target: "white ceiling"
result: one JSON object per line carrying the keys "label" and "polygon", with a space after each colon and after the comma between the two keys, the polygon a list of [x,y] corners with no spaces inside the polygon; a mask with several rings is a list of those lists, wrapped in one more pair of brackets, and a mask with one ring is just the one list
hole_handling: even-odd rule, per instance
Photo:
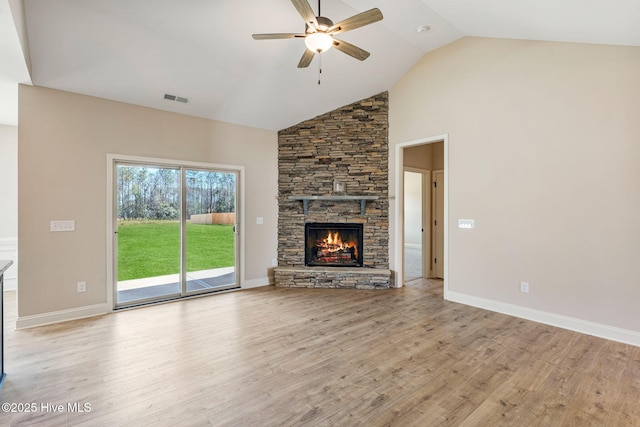
{"label": "white ceiling", "polygon": [[[322,0],[322,14],[336,22],[376,6],[384,15],[383,21],[339,35],[343,39],[372,53],[368,60],[360,62],[334,49],[322,54],[322,78],[318,86],[318,56],[306,70],[296,68],[305,46],[302,39],[252,40],[251,33],[303,32],[304,22],[289,0],[23,0],[32,72],[29,77],[8,5],[21,0],[0,0],[0,123],[15,124],[17,115],[17,82],[32,82],[37,85],[207,118],[273,130],[281,129],[344,105],[388,89],[426,53],[464,36],[511,38],[640,46],[640,0]],[[163,100],[164,93],[189,98],[187,105]],[[418,33],[416,28],[430,25],[430,31]],[[310,0],[311,7],[317,11],[317,0]]]}
{"label": "white ceiling", "polygon": [[18,121],[18,83],[31,84],[29,74],[19,39],[18,32],[14,23],[14,18],[8,0],[0,0],[0,125],[9,125],[16,126]]}

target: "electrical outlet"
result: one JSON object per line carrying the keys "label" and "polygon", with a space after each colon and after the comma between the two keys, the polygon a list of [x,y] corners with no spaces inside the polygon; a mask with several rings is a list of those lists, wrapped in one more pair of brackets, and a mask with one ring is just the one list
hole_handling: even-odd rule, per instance
{"label": "electrical outlet", "polygon": [[520,284],[520,291],[523,293],[529,293],[529,283],[527,282],[521,281]]}
{"label": "electrical outlet", "polygon": [[80,281],[82,282],[77,282],[77,292],[80,293],[86,292],[86,282],[84,281]]}
{"label": "electrical outlet", "polygon": [[277,267],[278,265],[278,261],[275,257],[273,260],[272,258],[272,265],[273,267]]}

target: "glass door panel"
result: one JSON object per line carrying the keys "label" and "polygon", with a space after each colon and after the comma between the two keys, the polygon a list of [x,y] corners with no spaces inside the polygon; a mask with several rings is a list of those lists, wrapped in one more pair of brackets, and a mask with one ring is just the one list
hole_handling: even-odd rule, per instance
{"label": "glass door panel", "polygon": [[116,192],[117,232],[115,241],[116,255],[116,307],[133,305],[181,296],[180,270],[181,264],[181,219],[180,168],[125,164],[118,164],[116,166],[117,175]]}
{"label": "glass door panel", "polygon": [[202,169],[186,169],[184,183],[185,187],[186,215],[184,251],[185,255],[185,294],[192,294],[239,287],[236,272],[237,257],[236,226],[236,189],[237,177],[235,172],[218,171]]}

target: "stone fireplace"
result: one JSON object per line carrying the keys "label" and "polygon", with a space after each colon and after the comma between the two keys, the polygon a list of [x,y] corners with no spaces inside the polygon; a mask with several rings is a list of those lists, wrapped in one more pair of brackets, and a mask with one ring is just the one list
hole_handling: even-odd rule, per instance
{"label": "stone fireplace", "polygon": [[[388,253],[389,229],[388,170],[388,96],[386,92],[346,106],[278,132],[279,195],[278,238],[278,266],[275,270],[275,284],[279,287],[306,287],[372,289],[389,288],[391,280]],[[318,224],[324,224],[325,231],[318,231]]]}

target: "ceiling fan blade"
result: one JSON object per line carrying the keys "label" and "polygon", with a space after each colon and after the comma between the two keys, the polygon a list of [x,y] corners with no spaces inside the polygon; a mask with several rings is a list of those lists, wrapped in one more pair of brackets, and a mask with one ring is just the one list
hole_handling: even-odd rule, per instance
{"label": "ceiling fan blade", "polygon": [[291,0],[294,6],[305,21],[308,26],[314,29],[314,31],[318,29],[318,23],[314,12],[307,0]]}
{"label": "ceiling fan blade", "polygon": [[353,16],[335,24],[327,30],[328,33],[335,34],[351,30],[382,20],[383,16],[381,12],[377,7]]}
{"label": "ceiling fan blade", "polygon": [[298,64],[298,68],[304,68],[308,67],[313,59],[314,58],[315,52],[312,51],[306,48]]}
{"label": "ceiling fan blade", "polygon": [[252,35],[253,39],[257,40],[276,39],[299,38],[303,38],[307,36],[303,34],[283,33],[273,33],[271,34],[254,34]]}
{"label": "ceiling fan blade", "polygon": [[367,59],[370,55],[370,53],[354,45],[334,38],[333,46],[340,51],[357,59],[361,61]]}

